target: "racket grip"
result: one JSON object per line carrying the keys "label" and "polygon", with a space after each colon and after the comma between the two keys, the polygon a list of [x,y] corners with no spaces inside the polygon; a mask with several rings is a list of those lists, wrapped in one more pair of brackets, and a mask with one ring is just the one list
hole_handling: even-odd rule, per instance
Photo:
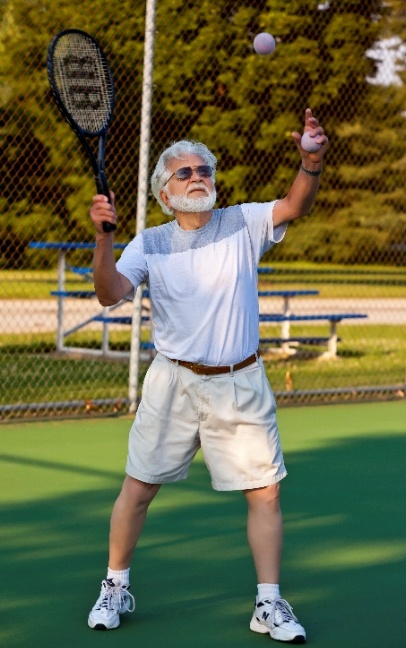
{"label": "racket grip", "polygon": [[[95,178],[96,185],[98,193],[105,195],[108,199],[109,203],[111,203],[110,193],[109,191],[106,177],[103,171],[99,171],[98,175]],[[116,230],[116,224],[107,221],[102,222],[103,231],[107,233],[112,232]]]}

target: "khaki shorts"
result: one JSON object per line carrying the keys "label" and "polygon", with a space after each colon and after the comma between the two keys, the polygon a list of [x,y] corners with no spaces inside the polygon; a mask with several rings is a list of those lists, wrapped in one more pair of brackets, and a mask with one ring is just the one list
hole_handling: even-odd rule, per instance
{"label": "khaki shorts", "polygon": [[275,400],[267,379],[261,360],[237,372],[211,376],[198,375],[186,368],[177,365],[161,354],[157,354],[145,377],[141,402],[130,432],[126,471],[128,475],[146,483],[158,484],[178,481],[186,478],[190,464],[200,447],[211,476],[213,489],[223,491],[252,489],[277,483],[286,475],[276,418]]}

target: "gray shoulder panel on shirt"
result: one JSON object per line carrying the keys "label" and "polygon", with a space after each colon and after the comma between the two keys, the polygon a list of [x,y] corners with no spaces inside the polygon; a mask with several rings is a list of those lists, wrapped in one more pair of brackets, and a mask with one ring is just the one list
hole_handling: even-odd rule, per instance
{"label": "gray shoulder panel on shirt", "polygon": [[159,226],[145,229],[142,233],[144,252],[147,255],[159,254],[165,255],[184,252],[190,249],[198,249],[220,241],[233,235],[242,229],[246,226],[241,206],[237,205],[221,209],[214,210],[210,222],[202,228],[197,230],[183,230],[178,226],[176,221],[172,221]]}

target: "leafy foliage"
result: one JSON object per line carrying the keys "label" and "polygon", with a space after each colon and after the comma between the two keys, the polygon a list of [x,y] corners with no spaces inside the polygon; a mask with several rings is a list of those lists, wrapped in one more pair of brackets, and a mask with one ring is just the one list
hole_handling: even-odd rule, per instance
{"label": "leafy foliage", "polygon": [[[228,0],[189,2],[158,0],[151,137],[151,165],[172,139],[189,138],[202,140],[218,155],[218,204],[270,200],[285,195],[300,163],[290,132],[302,129],[304,109],[310,105],[324,126],[331,141],[318,200],[312,214],[277,251],[278,258],[356,263],[399,262],[406,228],[404,180],[406,157],[404,120],[405,86],[380,87],[366,81],[376,73],[376,61],[366,54],[379,39],[395,33],[403,37],[406,30],[402,2],[373,0],[316,2],[308,0]],[[81,27],[100,40],[112,65],[117,93],[116,111],[108,143],[107,173],[116,195],[120,217],[120,236],[126,241],[135,231],[140,120],[143,73],[145,6],[128,0],[84,0],[79,3],[49,0],[8,0],[0,4],[0,171],[2,179],[0,241],[0,265],[13,268],[30,261],[25,251],[28,240],[92,240],[94,231],[87,213],[94,183],[77,141],[52,104],[45,69],[47,45],[55,33],[67,27]],[[278,45],[272,57],[260,57],[253,52],[252,39],[260,30],[274,33]],[[152,198],[148,207],[148,225],[160,223],[164,217]]]}

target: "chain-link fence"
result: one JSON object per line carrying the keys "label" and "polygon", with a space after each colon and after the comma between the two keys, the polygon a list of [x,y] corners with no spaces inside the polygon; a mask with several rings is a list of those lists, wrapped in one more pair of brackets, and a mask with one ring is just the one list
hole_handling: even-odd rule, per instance
{"label": "chain-link fence", "polygon": [[[149,174],[161,150],[174,140],[188,138],[204,141],[218,157],[217,191],[219,205],[266,201],[285,196],[301,162],[290,133],[302,130],[304,110],[310,106],[330,137],[318,200],[311,215],[290,226],[284,242],[264,258],[259,278],[261,351],[279,403],[327,402],[358,398],[403,398],[405,393],[406,247],[406,137],[405,120],[406,16],[401,2],[337,2],[242,0],[199,1],[157,0]],[[129,301],[106,313],[93,293],[92,264],[94,233],[88,212],[95,185],[79,143],[52,103],[45,68],[47,45],[57,32],[70,26],[86,30],[100,41],[110,60],[117,94],[115,112],[107,147],[107,174],[116,198],[119,220],[116,241],[116,254],[135,235],[144,55],[145,5],[124,0],[97,1],[7,0],[0,4],[0,168],[0,286],[1,418],[122,412],[127,411],[132,305]],[[148,297],[145,293],[142,311],[140,385],[152,355]],[[276,51],[263,57],[253,51],[253,37],[264,30],[276,36]],[[148,196],[147,227],[166,220],[152,197]]]}

